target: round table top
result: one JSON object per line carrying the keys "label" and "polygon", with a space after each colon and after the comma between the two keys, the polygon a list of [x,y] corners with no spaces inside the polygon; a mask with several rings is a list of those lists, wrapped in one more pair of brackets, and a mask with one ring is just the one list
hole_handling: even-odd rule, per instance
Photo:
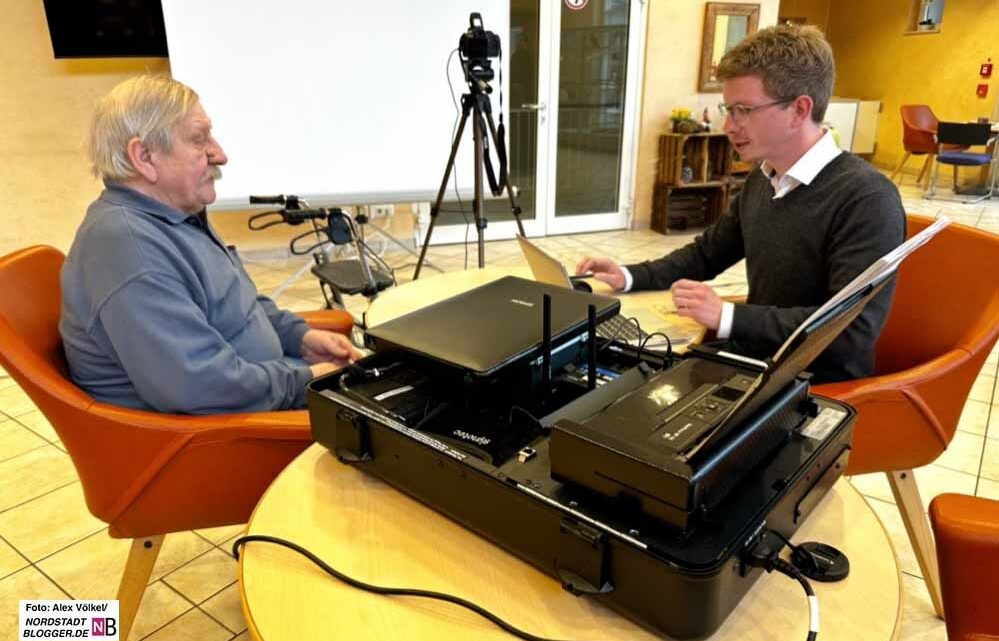
{"label": "round table top", "polygon": [[[309,549],[338,570],[354,578],[379,585],[441,591],[468,599],[534,635],[582,641],[616,639],[639,641],[661,638],[595,601],[566,593],[555,579],[367,473],[340,463],[319,444],[310,447],[282,472],[264,495],[249,522],[249,533],[283,537]],[[245,546],[239,564],[240,595],[252,638],[265,641],[362,640],[508,640],[515,638],[478,616],[455,605],[420,598],[374,596],[333,579],[292,550],[254,541]],[[838,481],[795,536],[795,541],[820,540],[840,548],[851,558],[851,575],[835,585],[812,582],[820,604],[820,637],[823,641],[895,639],[901,616],[901,581],[894,550],[874,512],[846,480]],[[711,639],[749,641],[798,640],[806,638],[809,614],[804,592],[796,582],[776,573],[762,576]]]}

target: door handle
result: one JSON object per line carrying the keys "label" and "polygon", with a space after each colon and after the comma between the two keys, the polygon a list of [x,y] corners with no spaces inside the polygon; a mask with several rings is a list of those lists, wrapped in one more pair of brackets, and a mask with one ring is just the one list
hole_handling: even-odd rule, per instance
{"label": "door handle", "polygon": [[526,103],[521,105],[521,109],[526,109],[534,111],[545,111],[548,106],[544,103]]}

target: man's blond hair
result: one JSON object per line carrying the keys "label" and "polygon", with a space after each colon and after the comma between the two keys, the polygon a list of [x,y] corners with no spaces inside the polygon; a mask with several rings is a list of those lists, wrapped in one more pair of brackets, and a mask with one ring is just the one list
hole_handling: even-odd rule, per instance
{"label": "man's blond hair", "polygon": [[835,75],[835,65],[831,48],[820,30],[812,26],[781,25],[760,30],[748,36],[722,57],[715,76],[721,81],[738,77],[755,75],[761,78],[767,94],[776,101],[791,101],[802,95],[810,96],[813,102],[811,117],[814,122],[822,124],[831,94]]}
{"label": "man's blond hair", "polygon": [[129,140],[136,138],[150,148],[169,152],[172,147],[172,133],[175,126],[198,100],[197,94],[187,86],[166,76],[144,74],[132,77],[120,83],[97,102],[91,123],[88,150],[94,175],[112,181],[124,181],[135,176],[136,172],[128,156],[127,148]]}

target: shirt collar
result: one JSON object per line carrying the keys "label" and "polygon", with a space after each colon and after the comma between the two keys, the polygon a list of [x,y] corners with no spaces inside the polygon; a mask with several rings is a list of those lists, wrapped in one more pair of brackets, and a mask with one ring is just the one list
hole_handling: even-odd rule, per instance
{"label": "shirt collar", "polygon": [[[826,129],[822,137],[785,173],[783,178],[788,177],[793,178],[797,184],[809,185],[821,171],[827,165],[843,151],[838,148],[830,130]],[[765,175],[773,181],[777,171],[766,161],[762,161],[761,169]]]}
{"label": "shirt collar", "polygon": [[170,224],[180,224],[185,222],[193,216],[177,210],[165,204],[135,190],[121,183],[104,180],[105,189],[101,196],[101,198],[113,204],[140,211],[154,216]]}

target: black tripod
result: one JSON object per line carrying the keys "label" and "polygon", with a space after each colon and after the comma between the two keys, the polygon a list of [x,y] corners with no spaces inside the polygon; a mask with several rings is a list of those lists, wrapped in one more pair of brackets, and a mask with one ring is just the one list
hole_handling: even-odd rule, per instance
{"label": "black tripod", "polygon": [[[491,105],[488,94],[491,88],[484,82],[472,79],[469,83],[470,92],[461,96],[462,116],[453,143],[450,155],[436,200],[431,209],[431,219],[414,274],[414,280],[418,279],[444,197],[465,126],[470,114],[472,114],[474,151],[474,190],[473,215],[477,232],[478,268],[485,267],[484,233],[487,223],[484,213],[483,183],[483,165],[489,161],[485,154],[487,133],[491,138],[501,160],[500,182],[496,184],[490,164],[485,164],[488,170],[490,185],[493,195],[499,196],[505,186],[509,198],[511,211],[517,223],[520,235],[526,235],[520,218],[521,209],[504,170],[505,156],[502,145],[502,140],[498,138],[491,111]],[[484,129],[488,122],[488,132]]]}

